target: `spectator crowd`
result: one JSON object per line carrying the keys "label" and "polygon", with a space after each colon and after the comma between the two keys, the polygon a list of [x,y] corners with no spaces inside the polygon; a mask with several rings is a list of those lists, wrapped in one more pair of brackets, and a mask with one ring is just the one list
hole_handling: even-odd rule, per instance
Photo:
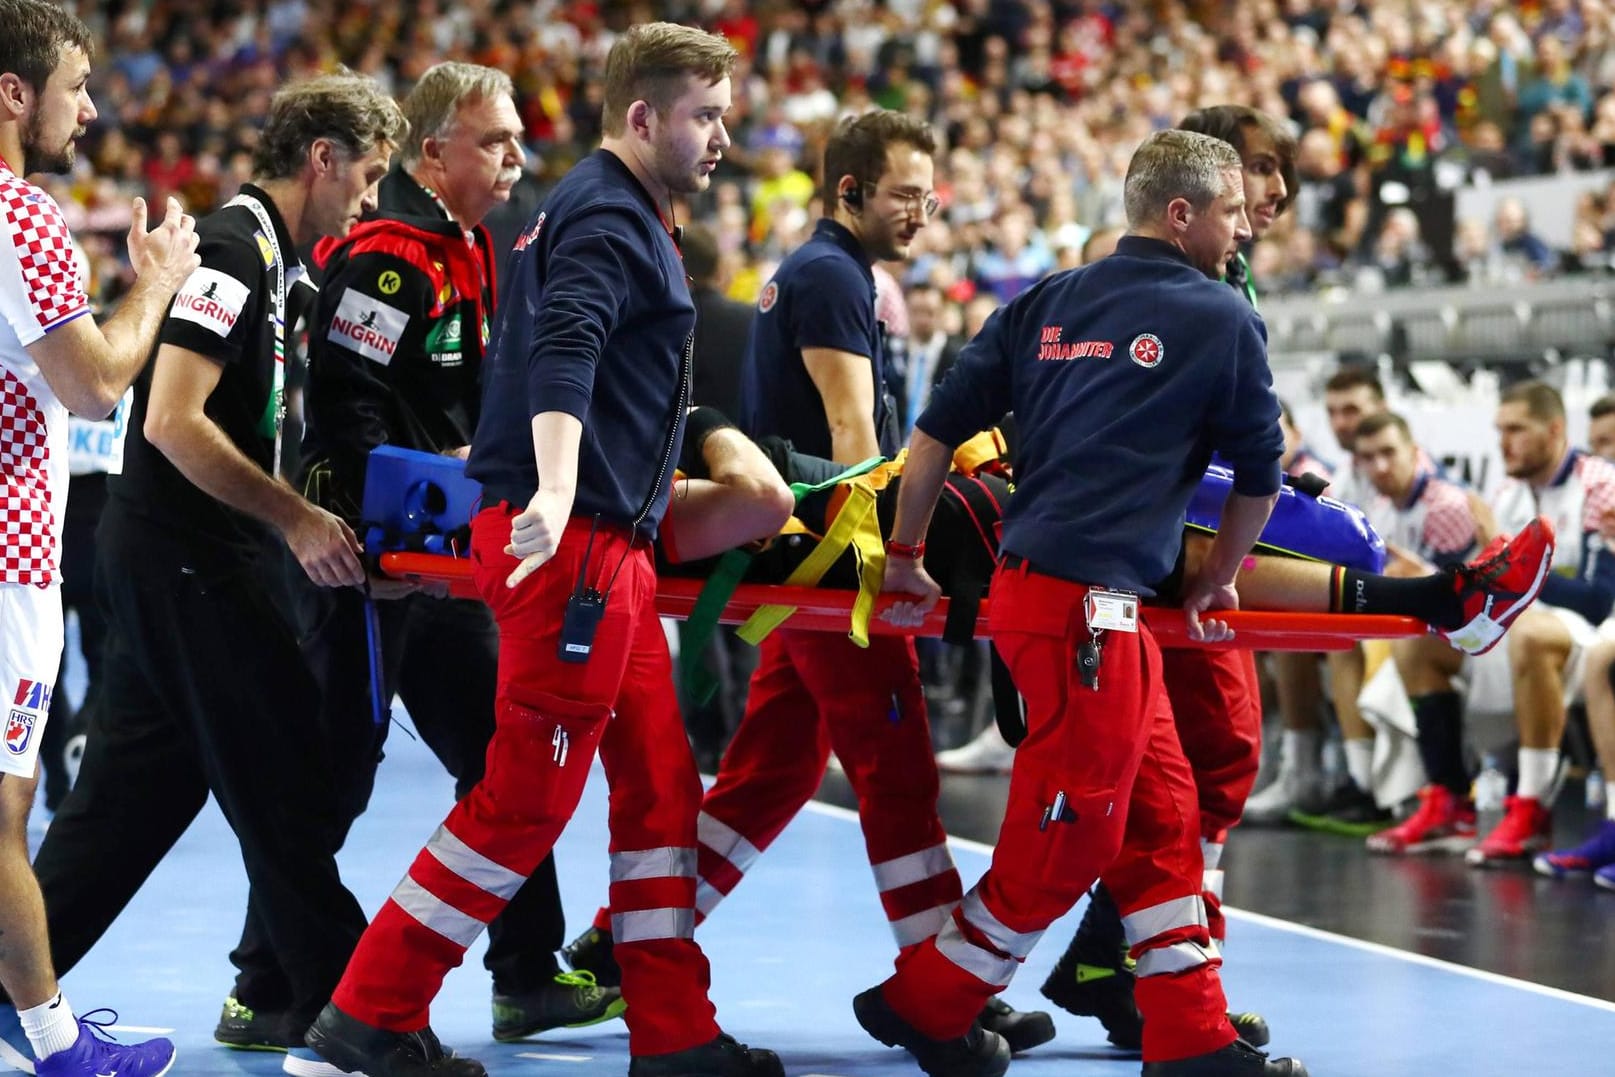
{"label": "spectator crowd", "polygon": [[492,224],[507,241],[551,183],[598,140],[604,54],[624,27],[658,17],[698,23],[726,35],[741,51],[730,127],[736,138],[710,192],[685,209],[717,234],[722,289],[750,302],[780,256],[803,241],[816,215],[816,163],[834,120],[873,105],[904,109],[933,121],[943,139],[937,182],[945,209],[923,235],[905,284],[928,281],[944,293],[950,329],[977,293],[1001,300],[1055,268],[1079,263],[1085,239],[1120,222],[1124,165],[1142,137],[1207,104],[1246,103],[1289,121],[1299,141],[1294,207],[1256,252],[1252,271],[1267,295],[1339,286],[1369,289],[1469,280],[1496,282],[1609,270],[1615,242],[1615,189],[1583,194],[1568,247],[1557,250],[1536,234],[1520,203],[1504,198],[1490,219],[1454,219],[1454,191],[1464,184],[1602,168],[1615,162],[1615,5],[1603,0],[1344,2],[1337,0],[1115,3],[1098,0],[671,0],[658,4],[588,0],[329,2],[314,0],[77,4],[106,47],[91,88],[104,113],[88,132],[77,170],[53,189],[88,248],[101,298],[115,297],[128,273],[117,261],[130,196],[179,194],[194,213],[217,207],[243,182],[271,92],[290,79],[347,64],[401,95],[432,62],[458,58],[507,70],[516,84],[531,173],[520,195]]}

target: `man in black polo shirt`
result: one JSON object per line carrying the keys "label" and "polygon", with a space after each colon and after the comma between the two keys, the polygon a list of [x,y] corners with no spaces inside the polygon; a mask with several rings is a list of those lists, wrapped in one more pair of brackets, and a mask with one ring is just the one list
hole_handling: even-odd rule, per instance
{"label": "man in black polo shirt", "polygon": [[[763,640],[744,716],[702,806],[699,910],[706,915],[734,888],[756,854],[770,844],[816,790],[833,747],[857,795],[868,855],[882,904],[901,955],[935,934],[963,892],[936,809],[939,785],[913,639],[874,635],[863,648],[840,634],[793,630],[788,622]],[[899,112],[875,111],[841,124],[825,149],[826,214],[807,243],[785,259],[760,296],[743,375],[744,429],[753,438],[775,435],[789,439],[797,451],[852,465],[873,456],[894,456],[900,444],[899,420],[887,386],[884,326],[876,317],[873,261],[906,259],[910,244],[938,207],[933,188],[934,137],[926,125]],[[1054,1027],[1045,1013],[1019,1014],[994,998],[980,1016],[1020,1051],[1052,1039]]]}
{"label": "man in black polo shirt", "polygon": [[[323,240],[314,255],[327,271],[310,320],[306,494],[350,523],[358,524],[369,451],[380,444],[456,456],[466,453],[479,410],[483,353],[493,312],[496,258],[482,218],[506,199],[522,171],[521,125],[508,75],[490,68],[449,61],[425,71],[402,104],[411,134],[400,150],[402,165],[380,182],[378,212],[343,237]],[[480,779],[493,726],[498,634],[487,606],[477,601],[411,594],[375,603],[382,684],[372,686],[367,650],[367,597],[358,590],[322,588],[294,580],[305,654],[321,688],[322,723],[333,755],[342,830],[364,810],[372,791],[394,696],[401,694],[417,731],[455,778],[460,797]],[[494,976],[494,1035],[505,1041],[549,1028],[590,1024],[621,1013],[620,993],[559,969],[554,953],[565,939],[553,861],[548,858],[492,925],[485,964]],[[285,974],[258,918],[249,916],[235,960],[239,995],[227,1000],[214,1038],[238,1047],[286,1045],[287,1028],[278,1011],[288,999]],[[397,582],[372,581],[374,595],[397,593]],[[370,334],[354,332],[374,312]]]}
{"label": "man in black polo shirt", "polygon": [[123,474],[113,481],[99,536],[97,571],[113,640],[104,661],[105,705],[97,709],[78,783],[58,814],[34,864],[53,913],[52,952],[65,973],[100,937],[213,793],[236,834],[255,899],[252,907],[288,974],[290,1020],[306,1026],[326,1001],[365,922],[361,910],[339,879],[333,855],[333,781],[318,721],[316,687],[299,652],[296,635],[273,601],[265,566],[279,564],[284,542],[313,582],[330,588],[363,583],[358,544],[349,527],[277,478],[283,358],[296,282],[303,272],[296,250],[323,235],[344,233],[375,203],[375,188],[404,129],[399,108],[368,78],[334,74],[286,87],[274,98],[255,160],[255,183],[199,225],[201,263],[174,299],[150,373],[137,384]]}

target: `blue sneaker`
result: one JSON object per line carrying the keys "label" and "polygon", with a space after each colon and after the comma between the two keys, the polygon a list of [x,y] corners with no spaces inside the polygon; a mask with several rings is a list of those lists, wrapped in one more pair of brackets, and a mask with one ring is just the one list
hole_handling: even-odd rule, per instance
{"label": "blue sneaker", "polygon": [[22,1028],[16,1006],[9,1004],[0,1004],[0,1064],[28,1074],[35,1074],[35,1063],[32,1046]]}
{"label": "blue sneaker", "polygon": [[[79,1033],[74,1045],[37,1063],[35,1072],[40,1077],[160,1077],[168,1072],[174,1063],[176,1051],[172,1042],[164,1037],[128,1045],[115,1042],[105,1032],[106,1027],[118,1019],[111,1010],[97,1010],[78,1017]],[[91,1020],[92,1014],[112,1014],[106,1022]]]}
{"label": "blue sneaker", "polygon": [[1604,867],[1597,871],[1594,876],[1594,881],[1597,886],[1606,890],[1615,891],[1615,863]]}
{"label": "blue sneaker", "polygon": [[[1615,864],[1615,820],[1604,820],[1587,840],[1573,848],[1542,853],[1533,860],[1533,867],[1540,874],[1555,878],[1593,873]],[[1611,885],[1615,885],[1614,875]]]}

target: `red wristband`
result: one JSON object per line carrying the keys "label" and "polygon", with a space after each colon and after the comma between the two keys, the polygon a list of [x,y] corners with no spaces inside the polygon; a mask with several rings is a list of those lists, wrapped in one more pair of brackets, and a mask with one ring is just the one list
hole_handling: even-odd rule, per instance
{"label": "red wristband", "polygon": [[923,541],[914,545],[906,545],[893,540],[888,540],[885,546],[886,554],[896,557],[903,558],[914,561],[920,561],[924,556],[926,547]]}

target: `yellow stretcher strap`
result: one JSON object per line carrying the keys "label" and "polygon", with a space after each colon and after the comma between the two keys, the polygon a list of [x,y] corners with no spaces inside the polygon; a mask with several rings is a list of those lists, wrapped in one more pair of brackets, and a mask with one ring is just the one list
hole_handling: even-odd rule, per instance
{"label": "yellow stretcher strap", "polygon": [[952,464],[954,470],[973,476],[989,463],[1001,460],[1008,449],[1002,435],[996,427],[978,434],[966,441],[955,449]]}
{"label": "yellow stretcher strap", "polygon": [[[857,646],[868,647],[869,619],[884,576],[885,554],[876,506],[876,490],[860,477],[845,484],[847,499],[816,548],[798,565],[785,582],[789,586],[815,586],[850,546],[854,551],[858,566],[859,592],[853,608],[849,636]],[[739,638],[756,646],[795,612],[796,606],[770,605],[758,608],[737,631]]]}

